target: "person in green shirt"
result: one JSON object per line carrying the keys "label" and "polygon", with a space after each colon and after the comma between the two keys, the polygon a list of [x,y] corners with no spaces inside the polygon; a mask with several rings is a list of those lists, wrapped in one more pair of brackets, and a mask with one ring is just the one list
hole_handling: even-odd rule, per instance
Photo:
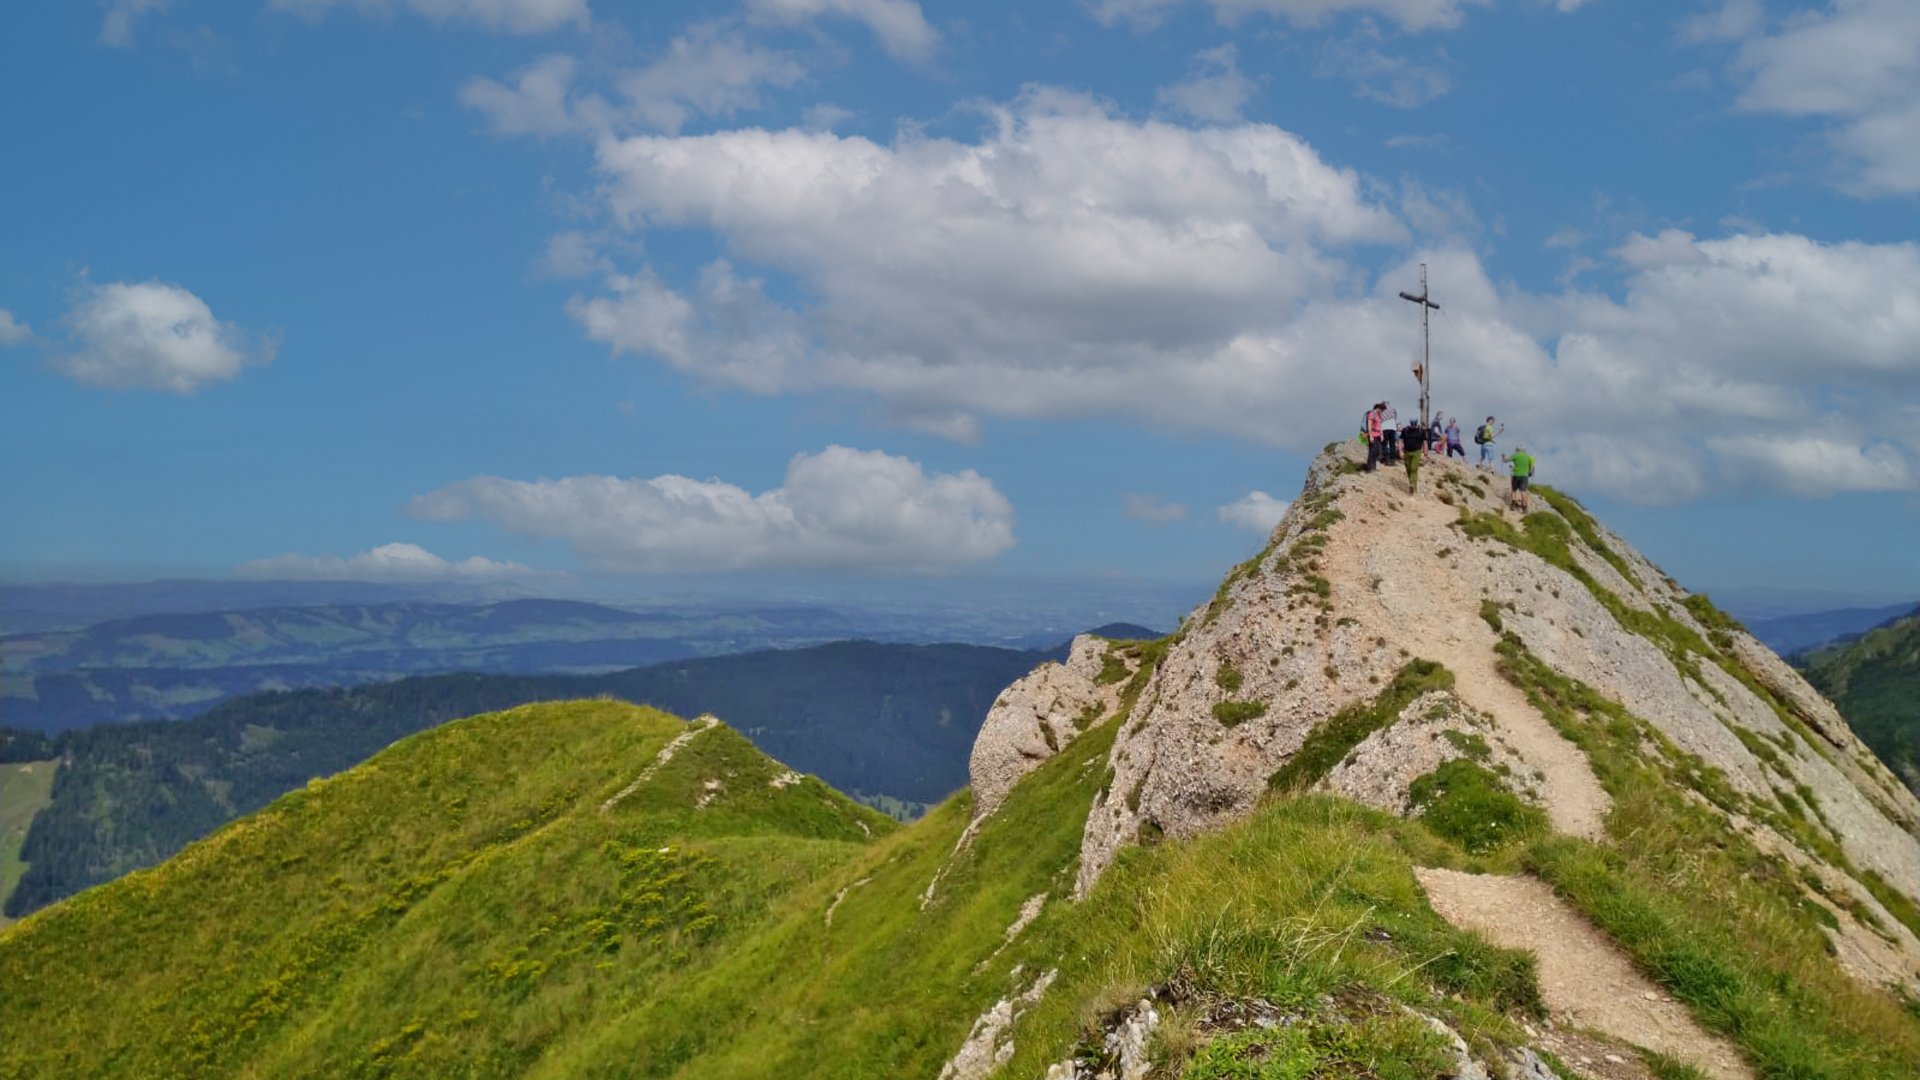
{"label": "person in green shirt", "polygon": [[1502,455],[1502,460],[1510,464],[1511,473],[1509,505],[1517,504],[1523,515],[1530,510],[1529,495],[1530,481],[1535,469],[1535,460],[1524,446],[1517,446],[1512,455]]}

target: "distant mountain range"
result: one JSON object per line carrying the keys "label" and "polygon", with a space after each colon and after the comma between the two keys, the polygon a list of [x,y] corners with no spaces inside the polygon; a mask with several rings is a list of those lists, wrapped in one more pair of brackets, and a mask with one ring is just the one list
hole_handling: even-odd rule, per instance
{"label": "distant mountain range", "polygon": [[1859,607],[1744,620],[1746,626],[1757,638],[1781,655],[1787,657],[1824,645],[1857,636],[1873,628],[1914,612],[1917,606],[1914,602],[1888,606]]}
{"label": "distant mountain range", "polygon": [[[513,597],[474,602],[474,591],[340,583],[162,582],[111,586],[3,586],[0,609],[0,724],[50,733],[104,723],[189,717],[234,697],[263,691],[352,686],[412,675],[463,672],[530,674],[604,673],[671,660],[859,639],[908,643],[956,642],[1020,649],[1048,648],[1099,617],[1063,620],[1062,611],[1100,611],[1099,601],[1068,589],[1015,610],[1002,610],[990,589],[970,605],[929,596],[926,609],[836,605],[780,599],[659,601],[639,609],[567,599]],[[160,603],[182,605],[174,610],[149,610]]]}

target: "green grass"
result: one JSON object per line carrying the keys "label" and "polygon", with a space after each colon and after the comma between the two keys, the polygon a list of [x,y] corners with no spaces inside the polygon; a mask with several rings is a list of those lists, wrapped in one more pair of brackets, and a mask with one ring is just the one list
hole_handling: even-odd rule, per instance
{"label": "green grass", "polygon": [[1266,714],[1268,706],[1265,702],[1228,700],[1213,705],[1212,714],[1215,720],[1225,727],[1231,728],[1249,720],[1261,718]]}
{"label": "green grass", "polygon": [[[10,895],[27,867],[20,857],[27,831],[35,815],[50,802],[57,760],[0,764],[0,905]],[[10,922],[0,914],[0,927]]]}
{"label": "green grass", "polygon": [[1303,790],[1324,777],[1369,735],[1393,722],[1404,707],[1426,692],[1452,689],[1454,682],[1453,674],[1435,662],[1416,660],[1406,664],[1374,699],[1349,706],[1310,733],[1301,748],[1269,778],[1270,790]]}
{"label": "green grass", "polygon": [[[638,774],[685,724],[662,713],[607,701],[526,707],[453,723],[401,742],[361,767],[288,795],[162,864],[43,910],[0,934],[0,1074],[170,1076],[253,1071],[260,1075],[503,1074],[528,1068],[561,1032],[597,1013],[606,997],[643,993],[682,966],[698,965],[758,921],[770,903],[852,856],[893,824],[810,778],[773,788],[783,770],[725,727],[704,733],[609,813],[599,806]],[[692,807],[715,777],[725,789],[705,810]]]}
{"label": "green grass", "polygon": [[1450,759],[1430,773],[1415,779],[1408,794],[1416,817],[1437,834],[1455,842],[1470,854],[1485,855],[1548,830],[1544,812],[1519,800],[1494,773],[1478,763],[1464,759]]}
{"label": "green grass", "polygon": [[1287,1026],[1246,1029],[1213,1041],[1198,1052],[1181,1075],[1186,1080],[1339,1080],[1423,1080],[1443,1074],[1451,1059],[1445,1041],[1416,1017],[1389,1011],[1352,1019],[1342,1016],[1327,1017],[1338,1006],[1312,1011]]}

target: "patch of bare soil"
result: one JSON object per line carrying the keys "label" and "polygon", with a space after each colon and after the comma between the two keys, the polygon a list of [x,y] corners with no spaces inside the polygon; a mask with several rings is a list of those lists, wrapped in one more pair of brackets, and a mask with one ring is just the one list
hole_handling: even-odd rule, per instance
{"label": "patch of bare soil", "polygon": [[1543,998],[1559,1029],[1586,1028],[1691,1064],[1716,1080],[1744,1080],[1754,1075],[1731,1044],[1701,1028],[1684,1005],[1672,999],[1642,974],[1612,942],[1536,878],[1469,874],[1436,868],[1415,869],[1435,911],[1457,927],[1474,930],[1501,947],[1526,950],[1536,955]]}

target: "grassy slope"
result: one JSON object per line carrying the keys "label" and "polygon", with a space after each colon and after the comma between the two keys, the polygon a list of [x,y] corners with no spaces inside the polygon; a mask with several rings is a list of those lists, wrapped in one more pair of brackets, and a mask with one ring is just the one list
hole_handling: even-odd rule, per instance
{"label": "grassy slope", "polygon": [[[50,801],[53,779],[57,766],[57,761],[0,763],[0,901],[10,894],[26,867],[20,858],[20,850],[33,817]],[[10,922],[0,914],[0,927]]]}
{"label": "grassy slope", "polygon": [[[810,880],[893,827],[883,816],[852,804],[812,778],[782,788],[769,785],[783,770],[725,727],[702,734],[611,813],[599,809],[686,726],[663,713],[612,702],[576,702],[473,717],[406,740],[359,768],[291,794],[165,862],[30,917],[0,935],[0,1075],[436,1075],[517,1071],[537,1059],[558,1035],[623,999],[645,997],[661,974],[707,957],[754,922],[769,900]],[[707,810],[691,809],[709,777],[727,785]]]}
{"label": "grassy slope", "polygon": [[1839,708],[1857,734],[1912,789],[1920,793],[1920,685],[1920,616],[1870,631],[1855,641],[1821,649],[1804,657],[1803,666],[1808,679]]}

